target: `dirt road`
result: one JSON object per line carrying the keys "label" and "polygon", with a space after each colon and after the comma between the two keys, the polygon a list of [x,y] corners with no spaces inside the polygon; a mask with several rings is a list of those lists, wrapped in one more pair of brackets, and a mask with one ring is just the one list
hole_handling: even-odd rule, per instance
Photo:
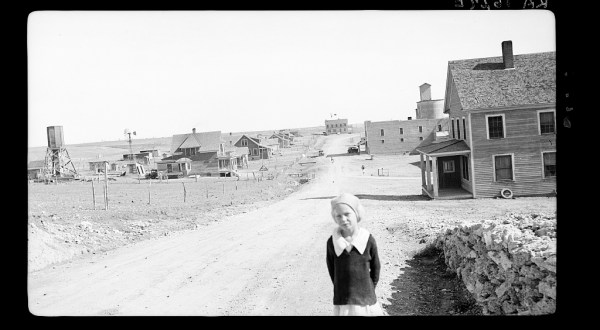
{"label": "dirt road", "polygon": [[[339,192],[339,186],[343,180],[343,160],[332,164],[321,156],[318,161],[322,163],[315,179],[302,190],[275,204],[208,225],[200,230],[184,232],[160,239],[147,241],[99,255],[95,255],[32,273],[28,282],[30,311],[36,315],[331,315],[332,287],[325,264],[325,242],[335,226],[329,215],[329,199]],[[346,153],[348,135],[329,139],[323,149],[327,155]]]}

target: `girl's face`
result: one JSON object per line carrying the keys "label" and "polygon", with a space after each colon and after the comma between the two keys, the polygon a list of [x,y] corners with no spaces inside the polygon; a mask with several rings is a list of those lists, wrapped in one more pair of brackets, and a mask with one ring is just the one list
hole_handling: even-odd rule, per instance
{"label": "girl's face", "polygon": [[356,214],[353,209],[349,206],[345,204],[336,204],[333,210],[333,216],[335,221],[345,235],[352,235],[358,227],[358,220]]}

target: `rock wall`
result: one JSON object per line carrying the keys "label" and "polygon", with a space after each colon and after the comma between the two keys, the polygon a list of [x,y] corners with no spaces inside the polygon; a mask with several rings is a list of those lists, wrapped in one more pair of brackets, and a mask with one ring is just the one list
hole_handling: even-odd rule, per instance
{"label": "rock wall", "polygon": [[464,224],[439,234],[433,243],[436,248],[443,251],[446,264],[464,283],[468,291],[472,293],[477,302],[483,307],[484,314],[526,314],[537,315],[554,313],[556,309],[556,215],[532,214],[527,215],[517,214],[509,214],[499,218],[478,223]]}

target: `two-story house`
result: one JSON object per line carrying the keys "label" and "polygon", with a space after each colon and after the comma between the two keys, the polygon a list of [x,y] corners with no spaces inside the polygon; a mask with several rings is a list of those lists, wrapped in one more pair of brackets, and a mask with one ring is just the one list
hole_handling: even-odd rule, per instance
{"label": "two-story house", "polygon": [[449,139],[416,148],[421,155],[422,193],[434,198],[452,198],[461,197],[472,198],[526,196],[554,194],[556,189],[556,71],[555,52],[549,52],[513,55],[511,41],[503,41],[502,46],[502,56],[451,61],[448,64],[444,111],[449,115],[450,125]]}
{"label": "two-story house", "polygon": [[222,139],[222,135],[220,131],[205,132],[196,132],[195,127],[190,134],[181,134],[173,135],[171,143],[171,150],[172,155],[164,158],[160,161],[156,162],[157,166],[157,170],[169,173],[181,172],[182,175],[223,176],[231,176],[236,175],[237,169],[242,168],[247,160],[246,149],[234,148],[230,146],[226,146]]}
{"label": "two-story house", "polygon": [[234,144],[234,146],[239,147],[244,147],[248,148],[248,157],[250,160],[265,159],[270,159],[272,152],[272,146],[268,146],[262,143],[260,139],[256,137],[251,137],[244,134]]}
{"label": "two-story house", "polygon": [[333,119],[329,120],[325,120],[326,134],[328,135],[333,134],[337,134],[344,133],[342,134],[350,133],[350,130],[348,124],[348,119]]}

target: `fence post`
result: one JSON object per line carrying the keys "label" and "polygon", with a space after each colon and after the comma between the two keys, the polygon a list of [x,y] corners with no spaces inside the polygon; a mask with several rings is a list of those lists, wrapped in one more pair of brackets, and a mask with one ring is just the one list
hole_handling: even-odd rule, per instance
{"label": "fence post", "polygon": [[105,163],[105,169],[104,173],[105,179],[105,205],[106,205],[105,209],[108,210],[108,176],[107,178],[108,163]]}
{"label": "fence post", "polygon": [[95,192],[94,181],[92,177],[91,183],[92,181],[92,185],[93,201],[93,207],[94,211],[96,209]]}
{"label": "fence post", "polygon": [[183,200],[185,204],[186,201],[186,191],[185,184],[186,183],[182,182],[184,192],[184,196]]}

